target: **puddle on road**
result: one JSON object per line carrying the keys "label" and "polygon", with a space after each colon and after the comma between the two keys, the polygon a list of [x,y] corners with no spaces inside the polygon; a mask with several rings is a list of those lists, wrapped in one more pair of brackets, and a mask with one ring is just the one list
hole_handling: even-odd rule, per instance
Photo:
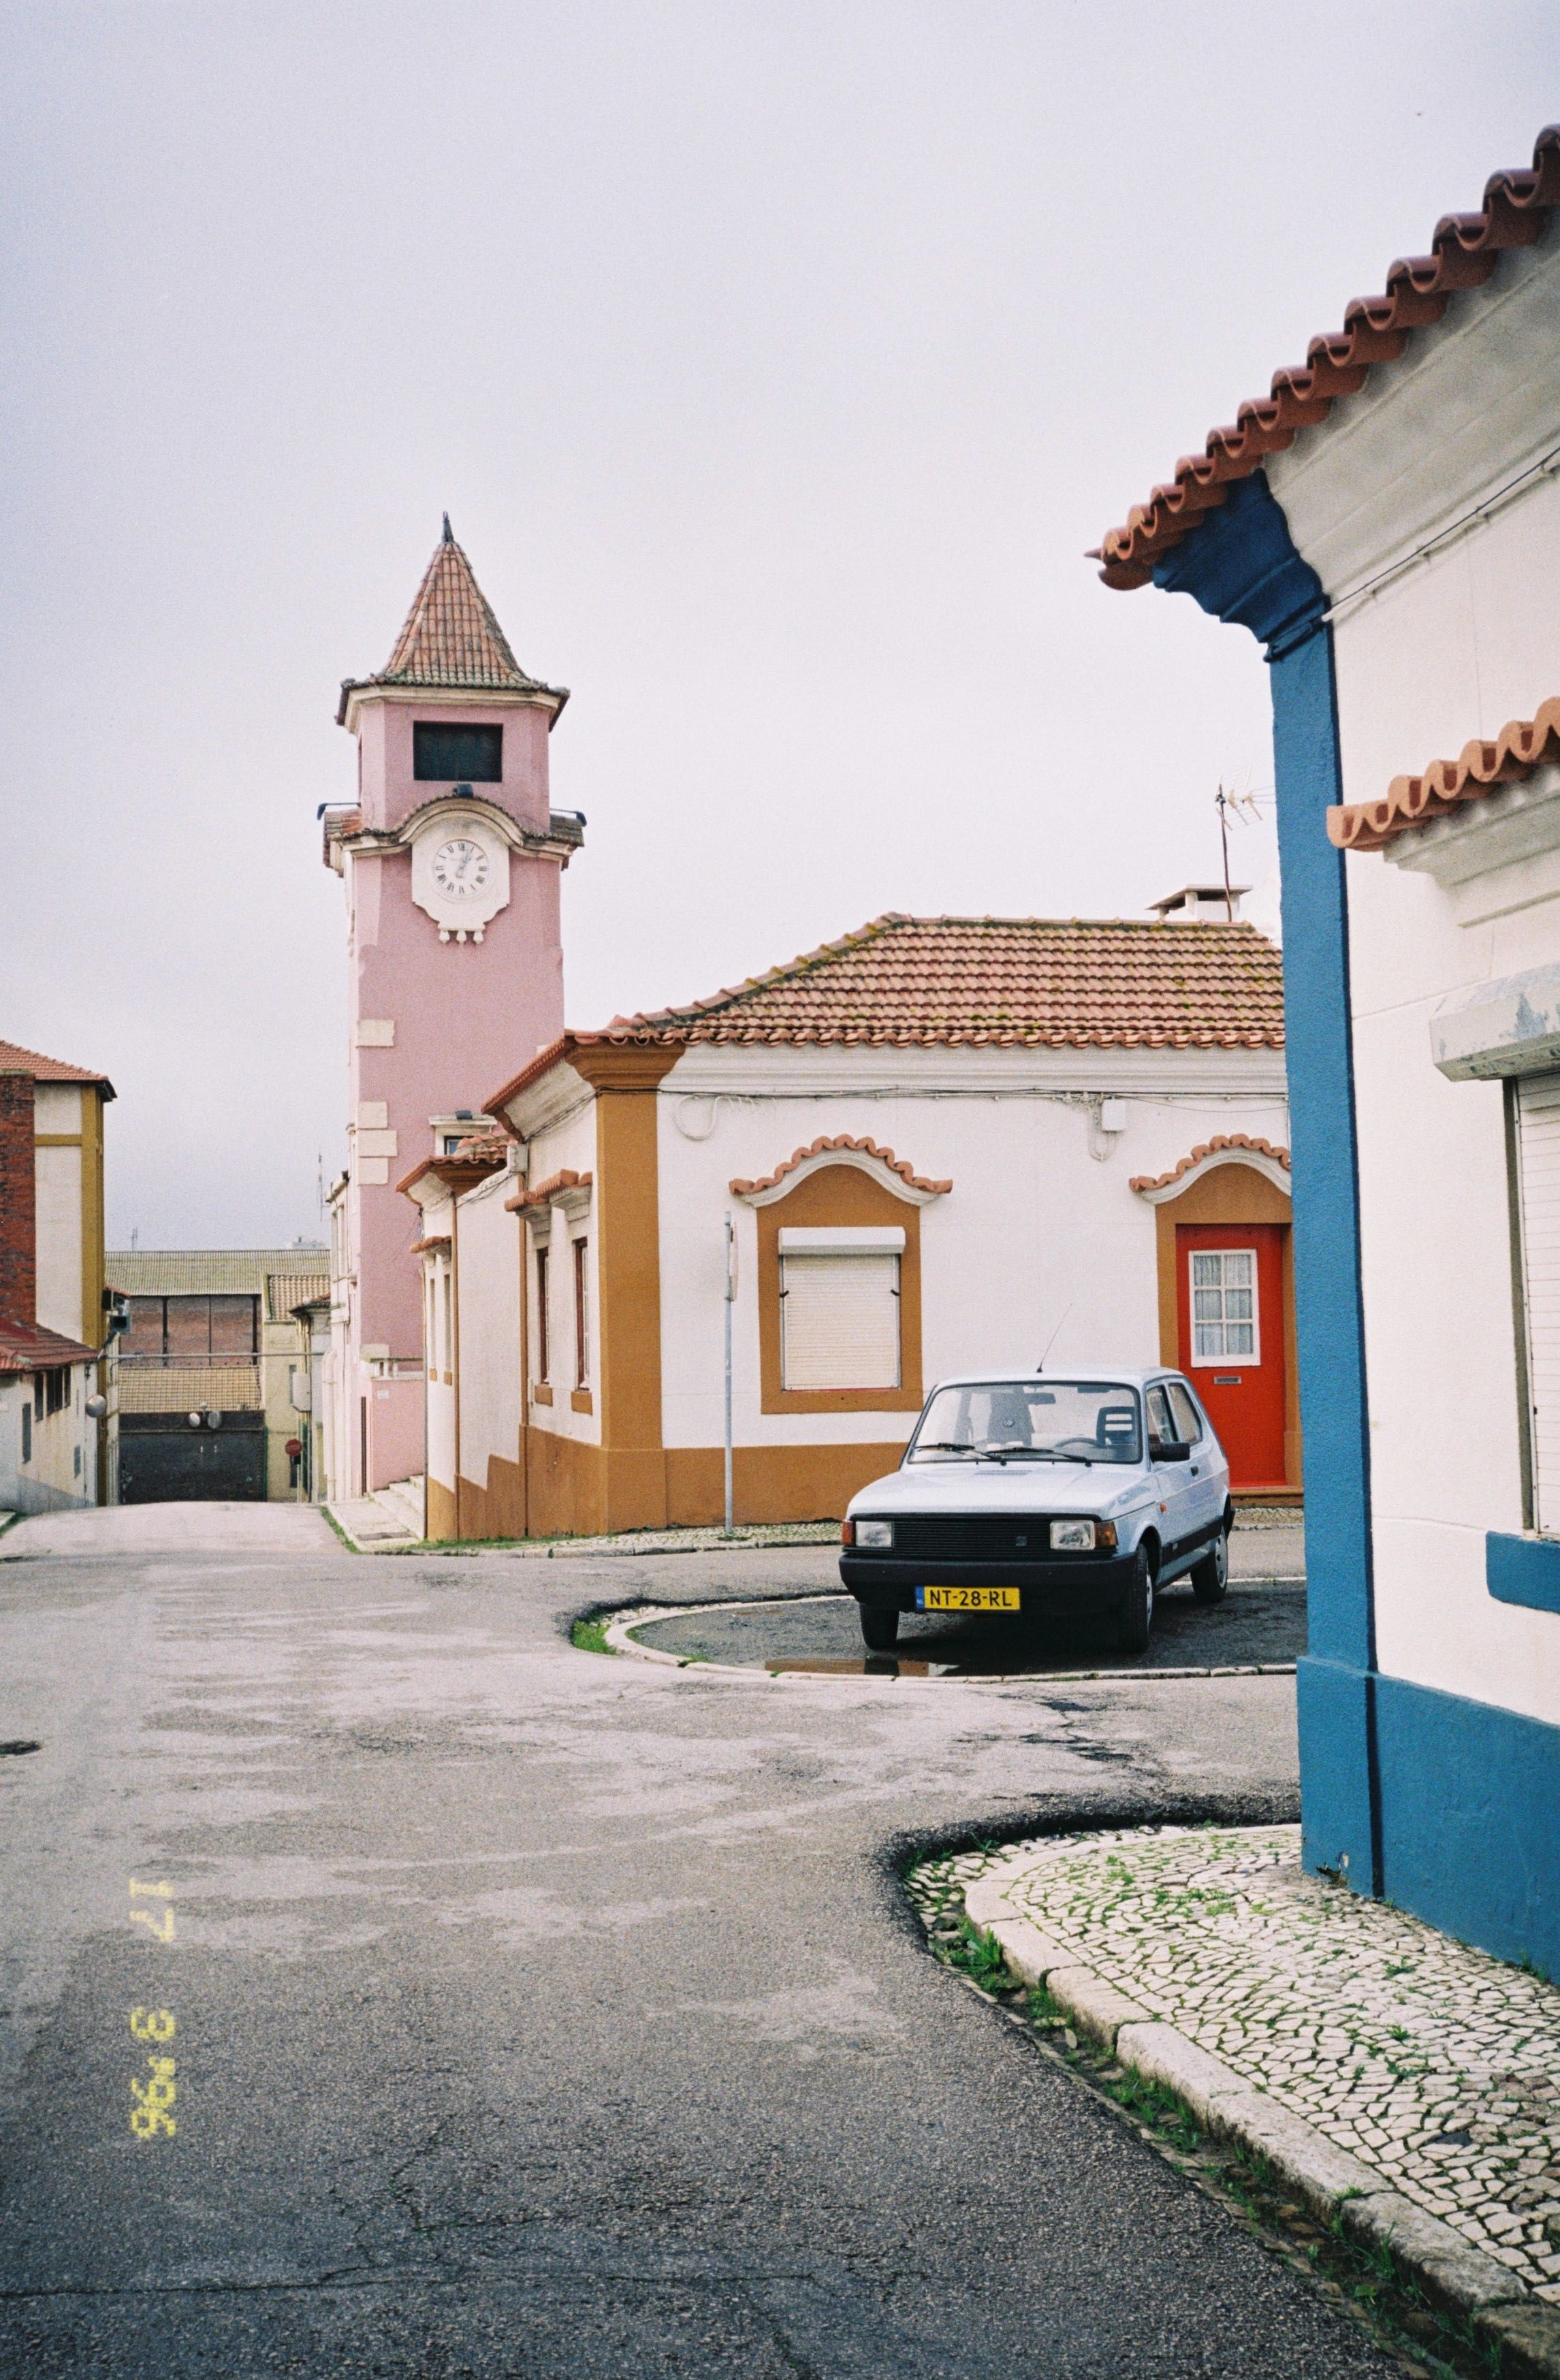
{"label": "puddle on road", "polygon": [[1287,1667],[1305,1647],[1306,1615],[1304,1585],[1272,1581],[1234,1585],[1225,1603],[1210,1610],[1173,1589],[1161,1601],[1149,1650],[1142,1656],[1121,1656],[1103,1644],[1101,1631],[1019,1618],[978,1622],[904,1615],[898,1648],[892,1654],[867,1654],[862,1648],[856,1604],[847,1595],[788,1597],[649,1615],[628,1625],[631,1642],[693,1666],[706,1664],[786,1675],[971,1679]]}

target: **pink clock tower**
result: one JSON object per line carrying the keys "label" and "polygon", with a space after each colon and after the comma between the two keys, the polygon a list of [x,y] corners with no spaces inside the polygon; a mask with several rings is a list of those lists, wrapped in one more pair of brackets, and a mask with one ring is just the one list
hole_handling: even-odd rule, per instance
{"label": "pink clock tower", "polygon": [[416,1220],[394,1185],[420,1160],[482,1126],[481,1102],[528,1056],[563,1031],[560,873],[582,841],[583,818],[549,807],[549,736],[567,693],[530,679],[519,666],[445,518],[444,531],[388,662],[378,674],[344,683],[336,719],[358,739],[359,800],[325,810],[324,856],[347,883],[350,973],[348,1167],[336,1209],[326,1455],[330,1499],[365,1495],[423,1471],[421,1269],[409,1253]]}

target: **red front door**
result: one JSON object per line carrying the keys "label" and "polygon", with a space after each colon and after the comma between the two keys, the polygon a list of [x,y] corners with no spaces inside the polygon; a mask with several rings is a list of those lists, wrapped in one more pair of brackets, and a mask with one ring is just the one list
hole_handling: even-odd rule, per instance
{"label": "red front door", "polygon": [[1176,1226],[1176,1249],[1179,1361],[1206,1409],[1230,1463],[1232,1488],[1282,1488],[1286,1480],[1285,1454],[1286,1352],[1284,1323],[1283,1226],[1211,1224]]}

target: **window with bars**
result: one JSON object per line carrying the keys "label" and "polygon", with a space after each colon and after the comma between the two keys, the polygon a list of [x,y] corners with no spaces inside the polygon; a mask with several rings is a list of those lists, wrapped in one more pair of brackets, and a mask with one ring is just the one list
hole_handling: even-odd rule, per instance
{"label": "window with bars", "polygon": [[1251,1365],[1260,1361],[1256,1251],[1252,1249],[1215,1250],[1197,1249],[1190,1256],[1194,1364],[1210,1364],[1236,1359]]}

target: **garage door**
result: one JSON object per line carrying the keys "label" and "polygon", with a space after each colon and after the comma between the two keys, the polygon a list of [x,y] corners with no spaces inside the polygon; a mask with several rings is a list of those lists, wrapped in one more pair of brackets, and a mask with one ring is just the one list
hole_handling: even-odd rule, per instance
{"label": "garage door", "polygon": [[121,1415],[119,1424],[119,1500],[123,1504],[176,1500],[262,1500],[265,1494],[265,1433],[262,1417],[244,1412],[223,1416],[218,1427],[192,1427],[179,1415]]}

